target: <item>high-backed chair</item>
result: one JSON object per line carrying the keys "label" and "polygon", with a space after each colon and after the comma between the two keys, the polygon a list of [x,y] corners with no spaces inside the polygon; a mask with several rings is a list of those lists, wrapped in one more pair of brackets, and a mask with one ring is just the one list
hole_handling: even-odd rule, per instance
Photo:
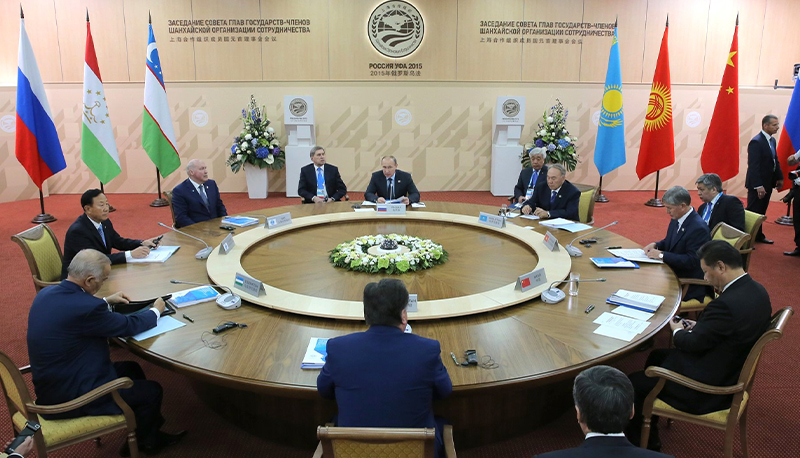
{"label": "high-backed chair", "polygon": [[[139,454],[135,431],[136,421],[132,410],[119,395],[118,390],[133,387],[132,379],[125,377],[111,381],[71,401],[56,405],[38,405],[33,402],[21,371],[6,354],[0,351],[0,383],[8,408],[15,434],[24,429],[27,421],[36,421],[42,426],[34,435],[34,444],[38,458],[47,458],[47,453],[56,450],[119,430],[126,430],[128,443],[131,457],[138,458]],[[90,416],[59,420],[49,420],[42,418],[39,414],[58,414],[68,412],[84,406],[110,393],[115,402],[123,411],[122,415]]]}
{"label": "high-backed chair", "polygon": [[[371,457],[392,458],[435,458],[435,430],[431,428],[356,428],[325,426],[320,426],[317,430],[317,436],[321,440],[313,458],[367,458]],[[444,431],[445,454],[449,458],[456,458],[452,434],[452,426],[446,425]]]}
{"label": "high-backed chair", "polygon": [[579,204],[579,218],[580,222],[590,225],[594,223],[593,214],[595,203],[595,196],[597,189],[596,187],[592,187],[581,192]]}
{"label": "high-backed chair", "polygon": [[759,230],[766,218],[766,216],[745,209],[745,232],[749,234],[751,238],[748,242],[744,244],[740,251],[743,257],[743,263],[745,271],[748,271],[750,259],[753,249],[753,245]]}
{"label": "high-backed chair", "polygon": [[[644,373],[650,377],[659,377],[658,383],[646,398],[643,407],[644,421],[641,438],[641,447],[647,447],[650,430],[651,416],[656,415],[667,418],[719,429],[725,431],[724,446],[724,457],[729,458],[733,457],[733,442],[737,423],[739,424],[742,453],[744,458],[748,457],[746,428],[747,410],[751,401],[751,391],[754,378],[764,347],[770,342],[781,338],[788,320],[793,313],[792,307],[786,307],[774,314],[767,330],[755,344],[748,355],[736,384],[724,387],[707,385],[658,366],[649,366]],[[704,393],[719,395],[733,395],[731,408],[702,415],[690,414],[676,409],[657,398],[667,380]]]}
{"label": "high-backed chair", "polygon": [[165,190],[167,191],[162,191],[162,193],[164,197],[167,201],[168,202],[171,213],[174,228],[178,228],[175,217],[173,204],[172,197],[172,191],[170,190]]}
{"label": "high-backed chair", "polygon": [[12,236],[11,239],[20,246],[28,262],[35,288],[37,293],[46,286],[59,284],[63,261],[63,254],[59,243],[53,231],[44,223],[39,225]]}

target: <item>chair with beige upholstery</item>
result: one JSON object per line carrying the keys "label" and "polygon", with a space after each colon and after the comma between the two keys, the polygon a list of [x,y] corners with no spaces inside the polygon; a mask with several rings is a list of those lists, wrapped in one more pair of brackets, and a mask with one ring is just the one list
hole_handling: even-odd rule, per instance
{"label": "chair with beige upholstery", "polygon": [[[56,450],[120,430],[126,430],[131,457],[135,458],[139,456],[135,433],[136,421],[132,410],[119,395],[118,390],[133,387],[131,378],[123,377],[109,382],[71,401],[56,405],[38,405],[32,401],[30,393],[23,377],[23,373],[6,354],[0,351],[0,382],[8,408],[15,433],[21,432],[28,420],[38,422],[42,428],[34,434],[35,451],[39,458],[46,458],[48,452]],[[124,414],[104,416],[89,416],[59,420],[44,420],[39,414],[58,414],[72,411],[110,394]],[[27,373],[29,369],[22,369]]]}
{"label": "chair with beige upholstery", "polygon": [[[393,458],[435,458],[435,430],[431,428],[359,428],[335,427],[327,425],[318,427],[317,434],[320,442],[313,458],[368,458],[372,457]],[[444,431],[444,437],[445,453],[448,458],[455,458],[456,454],[453,442],[452,426],[446,425]]]}
{"label": "chair with beige upholstery", "polygon": [[172,192],[171,190],[167,190],[162,192],[162,194],[167,201],[168,202],[171,213],[174,228],[178,228],[177,224],[176,226],[176,221],[172,199]]}
{"label": "chair with beige upholstery", "polygon": [[754,249],[753,245],[759,230],[766,219],[766,216],[745,209],[745,232],[751,236],[750,240],[744,244],[740,250],[743,257],[743,266],[745,271],[748,271],[751,254]]}
{"label": "chair with beige upholstery", "polygon": [[595,204],[595,196],[597,189],[596,187],[590,187],[592,188],[581,191],[579,206],[579,218],[580,222],[590,225],[594,223],[593,212]]}
{"label": "chair with beige upholstery", "polygon": [[28,262],[35,288],[37,293],[45,287],[60,283],[63,260],[63,254],[59,242],[51,229],[44,223],[12,236],[11,239],[20,246]]}
{"label": "chair with beige upholstery", "polygon": [[[787,307],[774,314],[767,330],[755,344],[748,355],[736,384],[731,386],[712,386],[691,379],[675,372],[656,366],[649,366],[644,373],[650,377],[659,377],[658,383],[646,398],[643,407],[644,422],[641,435],[641,447],[647,447],[650,431],[651,415],[707,426],[725,431],[724,446],[723,451],[726,458],[733,457],[733,444],[737,422],[739,425],[742,454],[744,458],[748,458],[746,427],[747,414],[755,373],[765,345],[782,337],[788,320],[793,313],[792,307]],[[675,409],[657,397],[667,381],[675,383],[704,393],[720,395],[733,395],[731,408],[702,415],[694,415]]]}

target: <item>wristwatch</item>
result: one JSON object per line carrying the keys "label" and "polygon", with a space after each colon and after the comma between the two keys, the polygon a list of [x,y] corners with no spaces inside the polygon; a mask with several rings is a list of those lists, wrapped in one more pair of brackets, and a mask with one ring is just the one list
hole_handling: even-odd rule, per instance
{"label": "wristwatch", "polygon": [[662,252],[660,253],[659,254],[659,259],[662,260],[663,260],[664,256],[664,253]]}

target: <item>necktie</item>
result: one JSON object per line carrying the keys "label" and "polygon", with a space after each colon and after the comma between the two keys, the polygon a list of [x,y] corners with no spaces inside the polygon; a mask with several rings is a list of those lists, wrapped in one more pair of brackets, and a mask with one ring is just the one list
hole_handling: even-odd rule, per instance
{"label": "necktie", "polygon": [[538,171],[534,170],[529,184],[529,188],[533,188],[534,187],[536,182],[537,182],[538,176]]}
{"label": "necktie", "polygon": [[392,178],[388,178],[387,181],[387,187],[389,195],[389,200],[393,200],[394,198],[394,192],[393,183],[392,185],[393,180]]}
{"label": "necktie", "polygon": [[777,166],[776,141],[774,137],[770,137],[769,142],[772,154],[773,160],[773,170],[776,170]]}
{"label": "necktie", "polygon": [[551,190],[551,196],[550,200],[551,206],[554,203],[557,195],[557,193],[554,189],[552,192]]}
{"label": "necktie", "polygon": [[198,186],[198,191],[203,202],[206,208],[209,209],[209,204],[207,196],[203,185]]}
{"label": "necktie", "polygon": [[98,227],[98,231],[100,235],[102,241],[105,247],[107,245],[102,224]]}
{"label": "necktie", "polygon": [[324,197],[324,180],[322,172],[322,170],[319,166],[317,169],[317,196],[320,197]]}
{"label": "necktie", "polygon": [[703,219],[706,223],[709,223],[711,212],[712,214],[712,203],[708,203],[706,207],[704,212]]}

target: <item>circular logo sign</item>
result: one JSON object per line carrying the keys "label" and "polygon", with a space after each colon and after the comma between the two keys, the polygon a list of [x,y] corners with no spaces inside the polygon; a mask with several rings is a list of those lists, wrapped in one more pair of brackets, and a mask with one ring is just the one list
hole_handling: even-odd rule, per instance
{"label": "circular logo sign", "polygon": [[395,114],[394,118],[396,123],[401,126],[405,126],[411,123],[412,119],[412,113],[407,109],[399,109]]}
{"label": "circular logo sign", "polygon": [[410,55],[419,47],[423,39],[424,27],[422,16],[416,8],[407,1],[386,1],[373,10],[368,20],[368,35],[371,43],[377,51],[387,57],[394,58],[400,58]]}
{"label": "circular logo sign", "polygon": [[598,126],[601,115],[601,111],[595,111],[592,116],[592,123],[596,126]]}
{"label": "circular logo sign", "polygon": [[15,116],[9,115],[4,115],[0,120],[0,128],[5,132],[10,133],[15,132],[16,128],[16,120]]}
{"label": "circular logo sign", "polygon": [[687,126],[693,128],[698,127],[701,123],[702,119],[700,113],[696,111],[690,111],[685,118],[685,122]]}
{"label": "circular logo sign", "polygon": [[519,114],[520,110],[520,105],[518,101],[514,99],[508,99],[503,103],[502,110],[503,114],[507,117],[515,117]]}
{"label": "circular logo sign", "polygon": [[207,112],[203,110],[198,109],[193,112],[191,118],[194,125],[198,127],[203,127],[207,125],[209,120]]}
{"label": "circular logo sign", "polygon": [[295,98],[290,102],[289,106],[289,110],[292,115],[296,117],[302,117],[307,113],[308,109],[307,104],[305,100],[301,98]]}

